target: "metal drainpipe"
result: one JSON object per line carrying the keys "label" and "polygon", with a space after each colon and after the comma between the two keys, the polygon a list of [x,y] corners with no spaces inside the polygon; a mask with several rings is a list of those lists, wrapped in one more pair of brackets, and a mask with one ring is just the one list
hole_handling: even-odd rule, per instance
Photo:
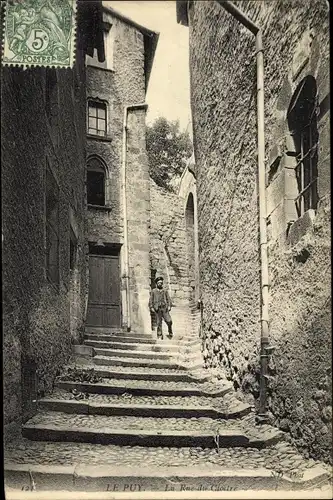
{"label": "metal drainpipe", "polygon": [[128,233],[128,224],[127,201],[127,174],[126,170],[127,160],[127,148],[128,112],[134,110],[143,109],[146,111],[148,107],[146,103],[124,106],[123,129],[122,156],[122,182],[121,184],[123,209],[124,239],[124,270],[123,277],[125,280],[126,285],[125,286],[126,290],[127,330],[131,331],[131,313],[130,294],[129,271],[129,256]]}
{"label": "metal drainpipe", "polygon": [[257,133],[258,155],[258,186],[259,190],[260,248],[261,274],[261,353],[260,357],[261,361],[260,366],[261,372],[260,383],[259,417],[264,421],[267,417],[267,369],[269,354],[269,313],[268,309],[269,291],[269,278],[268,267],[267,244],[266,199],[265,158],[264,110],[264,64],[263,53],[262,32],[260,28],[256,25],[241,11],[231,2],[227,0],[215,0],[235,18],[255,35],[256,39],[257,84]]}

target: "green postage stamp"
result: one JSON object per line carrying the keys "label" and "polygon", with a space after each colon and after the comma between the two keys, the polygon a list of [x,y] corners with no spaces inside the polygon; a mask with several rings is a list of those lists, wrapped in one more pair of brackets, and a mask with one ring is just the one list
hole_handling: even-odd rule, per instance
{"label": "green postage stamp", "polygon": [[73,67],[75,55],[76,19],[76,0],[7,0],[6,5],[4,32],[3,56],[2,65],[29,66]]}

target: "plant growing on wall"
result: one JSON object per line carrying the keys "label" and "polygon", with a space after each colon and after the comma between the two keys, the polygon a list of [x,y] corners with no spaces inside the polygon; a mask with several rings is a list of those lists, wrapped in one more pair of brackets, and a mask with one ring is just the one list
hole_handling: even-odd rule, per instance
{"label": "plant growing on wall", "polygon": [[149,163],[149,172],[152,179],[160,186],[170,191],[174,191],[178,181],[182,174],[188,160],[191,156],[193,148],[188,131],[180,131],[179,121],[169,121],[163,117],[159,117],[151,126],[147,126],[146,135],[148,159]]}

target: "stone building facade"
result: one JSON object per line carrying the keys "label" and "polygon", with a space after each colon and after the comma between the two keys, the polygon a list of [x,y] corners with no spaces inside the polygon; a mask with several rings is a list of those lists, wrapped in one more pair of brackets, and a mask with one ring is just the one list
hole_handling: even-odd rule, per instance
{"label": "stone building facade", "polygon": [[[331,460],[331,312],[330,244],[329,39],[328,3],[323,0],[305,1],[298,0],[266,2],[245,0],[236,5],[262,29],[265,67],[266,186],[269,274],[270,281],[269,322],[270,345],[276,347],[269,366],[268,408],[274,423],[291,434],[293,440],[306,455]],[[260,368],[260,278],[257,173],[256,76],[255,37],[217,2],[193,2],[177,2],[178,21],[189,26],[190,46],[191,92],[198,205],[198,223],[201,297],[203,301],[204,358],[207,366],[217,368],[234,382],[235,389],[258,397]]]}
{"label": "stone building facade", "polygon": [[[102,327],[123,327],[129,329],[150,331],[150,319],[148,306],[150,283],[149,240],[150,200],[150,186],[145,137],[146,93],[158,38],[157,34],[137,24],[110,8],[103,7],[103,21],[106,56],[104,63],[99,63],[95,55],[87,58],[87,155],[87,177],[88,205],[87,218],[90,253],[90,294],[88,307],[87,324]],[[100,274],[101,265],[112,283],[110,293],[95,275]],[[102,302],[107,304],[103,309]]]}
{"label": "stone building facade", "polygon": [[34,412],[37,396],[51,390],[57,372],[70,357],[72,344],[79,341],[85,314],[87,270],[86,262],[85,225],[86,197],[85,191],[86,161],[85,144],[86,140],[85,119],[86,112],[85,55],[98,48],[99,58],[103,59],[103,39],[101,22],[92,25],[91,18],[101,16],[100,2],[79,3],[76,62],[73,69],[27,68],[1,67],[1,94],[2,214],[3,315],[3,357],[4,425],[6,440],[14,437],[20,426]]}

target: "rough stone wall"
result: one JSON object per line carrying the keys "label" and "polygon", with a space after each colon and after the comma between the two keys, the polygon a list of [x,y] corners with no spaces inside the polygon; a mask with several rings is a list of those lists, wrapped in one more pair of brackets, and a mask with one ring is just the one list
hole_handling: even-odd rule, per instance
{"label": "rough stone wall", "polygon": [[[138,30],[108,13],[104,13],[104,21],[112,25],[109,36],[113,36],[113,59],[105,64],[114,69],[104,69],[91,65],[87,66],[87,98],[97,98],[107,103],[107,134],[105,138],[88,136],[88,155],[98,155],[104,162],[107,168],[106,175],[106,208],[89,207],[87,215],[88,223],[88,239],[92,242],[124,243],[123,205],[122,192],[122,161],[124,110],[125,106],[143,104],[145,100],[144,47],[143,37]],[[148,231],[149,217],[149,188],[145,138],[145,112],[141,110],[129,110],[128,121],[128,136],[126,170],[126,186],[129,244],[130,288],[130,305],[132,313],[132,328],[150,328],[149,312],[147,307],[148,301],[150,276]],[[127,309],[125,301],[125,278],[121,286],[123,291],[122,310],[123,324],[127,325]],[[121,246],[120,256],[121,262],[121,273],[124,278],[124,250]]]}
{"label": "rough stone wall", "polygon": [[[258,396],[260,327],[260,268],[258,244],[258,229],[256,133],[256,73],[254,37],[216,2],[193,2],[189,13],[190,23],[191,92],[197,179],[201,291],[204,306],[203,327],[206,366],[219,367],[234,383],[235,387]],[[329,180],[329,112],[319,115],[319,206],[313,223],[307,225],[296,243],[291,246],[286,237],[287,210],[284,201],[287,182],[276,195],[276,188],[267,187],[268,207],[272,231],[269,244],[270,298],[270,341],[276,348],[270,367],[270,374],[274,377],[270,387],[269,408],[276,423],[290,432],[296,445],[314,457],[329,460],[331,455],[331,385],[329,377],[331,363],[329,221],[330,209],[328,205]],[[309,2],[279,0],[272,2],[248,1],[237,2],[238,7],[263,28],[265,68],[265,107],[266,151],[270,151],[282,139],[287,143],[286,113],[295,88],[305,75],[312,74],[317,80],[319,103],[323,103],[329,92],[328,64],[329,56],[328,13],[327,2],[320,0]],[[309,30],[312,40],[306,48],[302,41]]]}
{"label": "rough stone wall", "polygon": [[127,177],[127,198],[128,232],[130,291],[130,300],[132,328],[135,330],[143,328],[145,332],[150,332],[150,315],[148,306],[150,285],[149,236],[150,194],[148,158],[146,153],[145,118],[145,110],[135,110],[129,114],[128,122]]}
{"label": "rough stone wall", "polygon": [[156,185],[154,181],[150,179],[150,199],[151,219],[150,232],[151,248],[150,253],[151,269],[156,270],[156,275],[161,275],[165,278],[165,283],[169,288],[172,300],[175,306],[187,305],[189,297],[189,290],[187,262],[187,248],[184,209],[184,199],[175,194],[168,192]]}
{"label": "rough stone wall", "polygon": [[[78,50],[76,71],[64,70],[57,71],[57,83],[55,89],[57,103],[53,110],[52,126],[47,118],[45,106],[45,69],[24,70],[16,68],[2,68],[1,110],[2,158],[2,218],[3,244],[2,253],[3,275],[3,344],[4,420],[6,439],[10,439],[20,427],[23,405],[28,405],[34,394],[21,393],[27,382],[22,376],[22,370],[28,366],[28,361],[35,365],[38,378],[38,390],[42,392],[50,390],[57,372],[69,358],[72,343],[79,334],[79,330],[82,325],[85,301],[86,258],[84,234],[85,184],[85,78],[83,56]],[[59,186],[60,284],[58,291],[46,279],[45,204],[45,177],[47,160]],[[70,208],[78,240],[76,267],[79,273],[76,291],[72,295],[73,304],[82,314],[71,325],[69,316],[70,302],[69,238],[70,220]]]}

